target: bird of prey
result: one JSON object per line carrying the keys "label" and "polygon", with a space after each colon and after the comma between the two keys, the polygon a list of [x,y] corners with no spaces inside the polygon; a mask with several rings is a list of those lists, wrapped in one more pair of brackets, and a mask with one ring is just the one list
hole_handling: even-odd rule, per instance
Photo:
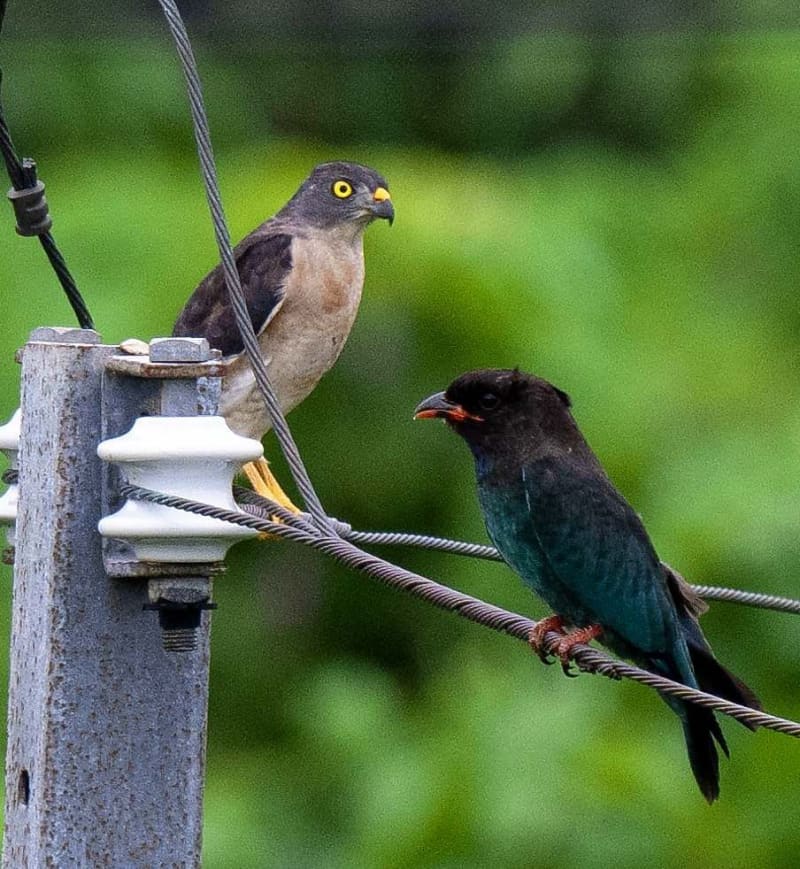
{"label": "bird of prey", "polygon": [[[373,169],[350,162],[332,162],[316,166],[286,205],[242,240],[234,251],[249,313],[281,409],[286,414],[306,398],[337,359],[354,322],[364,284],[363,231],[374,219],[394,220],[394,212],[386,180]],[[173,336],[206,337],[212,347],[218,348],[230,363],[222,384],[220,411],[235,432],[259,440],[272,426],[246,355],[219,265],[205,277],[188,300],[175,325]],[[297,511],[273,476],[265,459],[245,466],[244,471],[257,492],[292,510]]]}
{"label": "bird of prey", "polygon": [[[444,391],[431,396],[416,408],[415,418],[442,418],[467,442],[475,461],[479,500],[490,537],[504,559],[556,613],[532,631],[531,644],[542,656],[544,635],[552,629],[564,635],[556,650],[566,671],[571,646],[597,637],[613,651],[660,675],[756,709],[761,707],[753,692],[717,662],[697,620],[706,607],[681,576],[660,561],[640,519],[612,483],[575,423],[567,394],[542,379],[513,370],[477,370],[460,376]],[[663,697],[682,721],[691,768],[703,795],[711,803],[719,796],[718,759],[714,741],[729,754],[719,724],[710,710],[667,696]]]}

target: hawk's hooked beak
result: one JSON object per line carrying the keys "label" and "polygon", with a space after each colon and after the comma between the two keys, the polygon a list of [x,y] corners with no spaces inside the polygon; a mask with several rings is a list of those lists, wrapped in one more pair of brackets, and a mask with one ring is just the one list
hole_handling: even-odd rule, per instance
{"label": "hawk's hooked beak", "polygon": [[373,193],[373,203],[371,207],[372,212],[377,218],[387,219],[391,226],[394,220],[394,210],[389,191],[383,187],[377,187]]}
{"label": "hawk's hooked beak", "polygon": [[414,419],[443,418],[450,422],[462,422],[468,420],[478,422],[484,422],[483,418],[468,412],[462,406],[447,399],[444,392],[439,392],[427,398],[419,404],[415,410]]}

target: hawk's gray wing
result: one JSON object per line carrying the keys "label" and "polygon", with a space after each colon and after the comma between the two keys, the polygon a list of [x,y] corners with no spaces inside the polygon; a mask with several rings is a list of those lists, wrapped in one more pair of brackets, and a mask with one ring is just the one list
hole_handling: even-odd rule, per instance
{"label": "hawk's gray wing", "polygon": [[[236,246],[234,253],[251,321],[257,335],[261,332],[280,308],[285,296],[285,287],[292,268],[291,235],[285,233],[269,234],[257,230]],[[218,348],[226,358],[241,353],[244,347],[229,300],[221,264],[206,276],[188,300],[173,329],[173,335],[180,337],[205,337],[213,348]]]}

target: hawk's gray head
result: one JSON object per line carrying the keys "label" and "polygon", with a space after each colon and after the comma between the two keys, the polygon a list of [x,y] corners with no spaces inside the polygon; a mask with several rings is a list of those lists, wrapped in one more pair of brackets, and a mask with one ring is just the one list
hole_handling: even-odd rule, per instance
{"label": "hawk's gray head", "polygon": [[375,171],[362,165],[346,162],[332,162],[317,165],[280,213],[280,217],[291,218],[322,229],[328,229],[347,223],[367,224],[378,218],[393,222],[394,211],[385,179]]}

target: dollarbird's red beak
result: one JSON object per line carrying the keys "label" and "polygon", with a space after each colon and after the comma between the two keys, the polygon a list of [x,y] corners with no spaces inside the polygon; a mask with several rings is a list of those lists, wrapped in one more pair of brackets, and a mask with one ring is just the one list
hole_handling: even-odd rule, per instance
{"label": "dollarbird's red beak", "polygon": [[427,398],[418,405],[415,411],[414,419],[443,418],[450,422],[462,422],[468,420],[478,422],[484,422],[482,418],[465,410],[462,406],[447,399],[444,392],[439,392]]}

